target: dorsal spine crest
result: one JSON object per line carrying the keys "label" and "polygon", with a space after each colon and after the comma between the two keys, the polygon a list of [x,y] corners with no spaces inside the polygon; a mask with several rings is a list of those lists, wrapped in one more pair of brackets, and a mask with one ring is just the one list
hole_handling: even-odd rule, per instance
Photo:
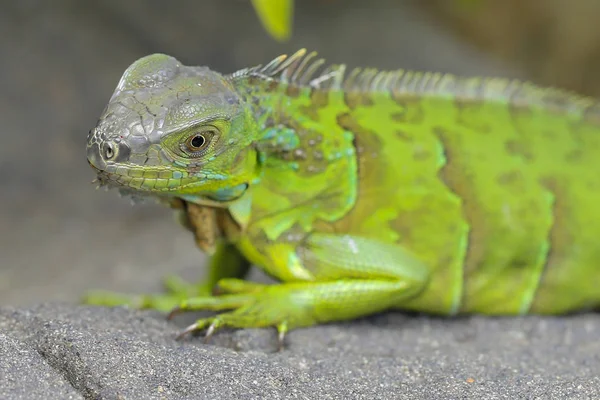
{"label": "dorsal spine crest", "polygon": [[280,55],[264,66],[260,65],[240,70],[227,77],[233,81],[248,78],[256,78],[260,80],[285,84],[301,88],[306,87],[324,90],[341,90],[348,93],[361,93],[390,92],[397,96],[409,96],[451,98],[464,102],[490,100],[514,106],[552,108],[563,112],[579,114],[593,114],[594,118],[600,118],[600,107],[595,100],[556,88],[542,88],[529,82],[506,78],[488,78],[484,77],[468,78],[445,73],[427,72],[419,72],[407,70],[382,71],[372,68],[355,68],[344,78],[346,65],[331,65],[318,72],[325,64],[325,59],[316,58],[317,52],[308,53],[304,48],[290,56]]}

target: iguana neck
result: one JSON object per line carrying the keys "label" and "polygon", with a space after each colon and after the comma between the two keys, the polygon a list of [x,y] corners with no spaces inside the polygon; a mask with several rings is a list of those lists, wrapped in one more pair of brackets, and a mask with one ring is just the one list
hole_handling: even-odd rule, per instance
{"label": "iguana neck", "polygon": [[245,103],[249,106],[257,124],[257,128],[255,144],[262,161],[267,167],[288,168],[298,171],[305,167],[312,173],[317,173],[323,170],[327,163],[331,163],[345,155],[349,156],[352,151],[351,142],[340,140],[326,140],[331,130],[330,126],[331,122],[335,123],[335,118],[331,121],[324,121],[318,110],[326,110],[331,97],[343,97],[342,92],[334,93],[326,89],[318,89],[289,85],[281,81],[271,81],[253,77],[249,77],[235,83]]}
{"label": "iguana neck", "polygon": [[252,196],[252,221],[267,220],[262,227],[269,237],[274,238],[295,226],[308,231],[317,220],[332,221],[343,216],[352,208],[357,196],[358,175],[353,133],[343,128],[338,122],[338,117],[349,112],[342,91],[287,84],[283,81],[248,77],[237,85],[254,117],[257,127],[255,146],[263,166],[260,183],[251,188]]}

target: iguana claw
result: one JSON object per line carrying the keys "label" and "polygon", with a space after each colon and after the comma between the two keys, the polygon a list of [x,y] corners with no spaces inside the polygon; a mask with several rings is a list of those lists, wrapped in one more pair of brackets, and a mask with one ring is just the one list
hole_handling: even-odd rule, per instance
{"label": "iguana claw", "polygon": [[288,330],[288,327],[286,322],[282,322],[284,323],[280,323],[277,327],[278,335],[278,351],[282,351],[284,348],[284,342],[285,336]]}
{"label": "iguana claw", "polygon": [[207,343],[209,343],[208,342],[212,336],[216,328],[217,324],[217,320],[214,320],[208,328],[205,334],[204,342]]}
{"label": "iguana claw", "polygon": [[197,328],[195,323],[190,325],[182,331],[178,333],[175,339],[177,340],[181,340],[187,335],[191,333],[197,329]]}
{"label": "iguana claw", "polygon": [[208,343],[210,339],[216,330],[222,325],[222,321],[217,317],[201,319],[192,324],[187,327],[176,336],[176,340],[182,340],[185,336],[203,328],[208,325],[204,338],[204,342]]}
{"label": "iguana claw", "polygon": [[[201,319],[190,325],[176,335],[176,340],[181,340],[187,335],[201,329],[208,324],[208,327],[204,336],[204,343],[208,343],[218,328],[224,325],[223,321],[217,317]],[[278,351],[283,351],[285,347],[285,336],[288,331],[288,326],[286,322],[284,322],[277,325],[276,328],[278,332]]]}

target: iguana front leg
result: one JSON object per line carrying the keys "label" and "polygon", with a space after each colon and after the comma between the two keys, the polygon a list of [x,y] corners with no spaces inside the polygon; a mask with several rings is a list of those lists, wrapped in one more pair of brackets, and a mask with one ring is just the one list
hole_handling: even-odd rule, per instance
{"label": "iguana front leg", "polygon": [[220,296],[207,296],[192,298],[182,302],[172,313],[191,310],[233,310],[208,318],[201,319],[186,329],[181,335],[200,329],[208,328],[207,337],[217,329],[224,326],[241,328],[277,327],[281,341],[286,330],[332,321],[347,320],[379,312],[402,303],[420,292],[428,281],[429,273],[428,268],[400,246],[348,235],[312,234],[297,244],[279,243],[268,244],[261,250],[267,271],[285,281],[281,284],[263,285],[231,279],[221,281],[218,285],[225,294]]}
{"label": "iguana front leg", "polygon": [[208,276],[199,282],[190,283],[175,275],[168,275],[163,282],[167,293],[159,294],[128,295],[104,291],[91,291],[84,296],[83,302],[87,304],[108,306],[125,305],[137,308],[155,309],[161,311],[170,311],[182,301],[190,297],[211,295],[218,281],[227,278],[243,278],[250,268],[250,264],[234,246],[224,240],[220,231],[217,212],[214,208],[200,206],[190,203],[185,203],[179,200],[174,200],[168,204],[176,210],[178,219],[181,224],[194,233],[195,241],[198,247],[211,256],[208,268]]}

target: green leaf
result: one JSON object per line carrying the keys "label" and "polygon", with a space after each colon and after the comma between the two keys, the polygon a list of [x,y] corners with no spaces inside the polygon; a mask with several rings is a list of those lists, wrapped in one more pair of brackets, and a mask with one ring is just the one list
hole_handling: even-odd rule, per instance
{"label": "green leaf", "polygon": [[293,14],[294,4],[294,0],[252,0],[252,4],[265,30],[275,39],[281,42],[287,41],[291,35]]}

